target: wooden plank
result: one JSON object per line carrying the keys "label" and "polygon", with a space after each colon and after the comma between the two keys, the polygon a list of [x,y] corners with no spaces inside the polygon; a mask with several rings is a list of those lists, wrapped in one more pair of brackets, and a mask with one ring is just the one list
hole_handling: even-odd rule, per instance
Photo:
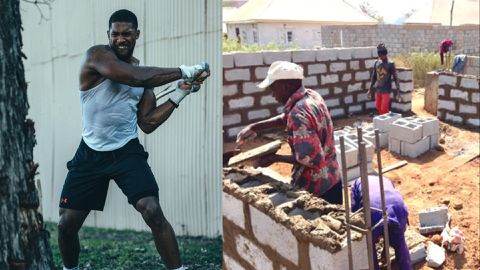
{"label": "wooden plank", "polygon": [[274,141],[266,144],[247,151],[239,154],[230,158],[229,163],[228,161],[228,166],[230,166],[249,160],[270,154],[277,152],[280,148],[282,143],[279,139]]}
{"label": "wooden plank", "polygon": [[386,173],[388,172],[404,166],[408,164],[408,162],[404,160],[401,161],[387,167],[382,170],[382,173]]}

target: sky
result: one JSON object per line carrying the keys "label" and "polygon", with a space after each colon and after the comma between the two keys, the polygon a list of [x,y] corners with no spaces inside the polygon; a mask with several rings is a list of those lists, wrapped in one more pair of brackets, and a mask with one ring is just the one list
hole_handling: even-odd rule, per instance
{"label": "sky", "polygon": [[398,19],[404,15],[408,12],[413,9],[419,9],[428,6],[432,0],[347,0],[345,1],[351,4],[357,6],[363,2],[368,2],[380,15],[384,17],[385,23],[396,23]]}

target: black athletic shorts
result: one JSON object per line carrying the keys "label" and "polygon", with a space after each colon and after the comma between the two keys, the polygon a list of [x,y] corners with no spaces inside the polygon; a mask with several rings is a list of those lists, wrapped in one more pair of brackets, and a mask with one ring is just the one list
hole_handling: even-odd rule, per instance
{"label": "black athletic shorts", "polygon": [[102,211],[104,207],[110,180],[113,179],[127,197],[129,203],[135,206],[136,202],[140,199],[149,196],[158,196],[158,186],[150,167],[147,162],[148,154],[140,143],[138,139],[133,139],[120,149],[102,152],[91,149],[82,139],[73,159],[67,162],[68,173],[62,191],[59,207],[64,208],[80,210],[97,210]]}

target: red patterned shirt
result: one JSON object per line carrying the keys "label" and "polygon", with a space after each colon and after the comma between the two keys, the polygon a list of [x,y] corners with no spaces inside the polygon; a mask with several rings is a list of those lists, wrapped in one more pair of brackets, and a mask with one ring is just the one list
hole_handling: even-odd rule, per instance
{"label": "red patterned shirt", "polygon": [[301,87],[288,100],[284,108],[284,119],[288,136],[288,143],[297,162],[292,169],[292,184],[303,188],[316,196],[320,196],[340,181],[340,177],[339,166],[336,160],[335,142],[333,136],[333,124],[326,105],[322,97],[317,93],[309,89]]}

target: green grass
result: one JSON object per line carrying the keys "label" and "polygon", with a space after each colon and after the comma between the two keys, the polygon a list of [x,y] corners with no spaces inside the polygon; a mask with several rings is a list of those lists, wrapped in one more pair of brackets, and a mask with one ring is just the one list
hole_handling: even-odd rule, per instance
{"label": "green grass", "polygon": [[299,48],[298,44],[293,44],[290,46],[285,46],[278,44],[272,43],[272,42],[265,45],[255,44],[242,44],[237,42],[236,40],[230,39],[223,37],[223,52],[246,52],[269,51],[275,51],[284,50],[299,49]]}
{"label": "green grass", "polygon": [[[425,87],[425,74],[431,71],[436,70],[442,67],[440,63],[440,57],[438,53],[414,53],[404,54],[396,56],[392,59],[397,67],[405,67],[413,69],[414,83],[415,88],[421,87]],[[447,66],[450,67],[453,60],[454,55],[452,55],[450,61]]]}
{"label": "green grass", "polygon": [[[83,227],[79,234],[81,244],[80,261],[80,265],[81,269],[102,270],[112,269],[121,270],[146,270],[167,269],[163,264],[155,248],[151,233],[147,232],[140,232],[125,230],[102,229],[89,227]],[[184,265],[189,267],[189,270],[196,269],[222,269],[222,246],[221,237],[212,239],[200,237],[177,237],[181,256]],[[50,242],[56,269],[62,269],[62,264],[57,241],[57,232],[56,225],[52,223],[47,223],[47,228],[50,233]]]}

